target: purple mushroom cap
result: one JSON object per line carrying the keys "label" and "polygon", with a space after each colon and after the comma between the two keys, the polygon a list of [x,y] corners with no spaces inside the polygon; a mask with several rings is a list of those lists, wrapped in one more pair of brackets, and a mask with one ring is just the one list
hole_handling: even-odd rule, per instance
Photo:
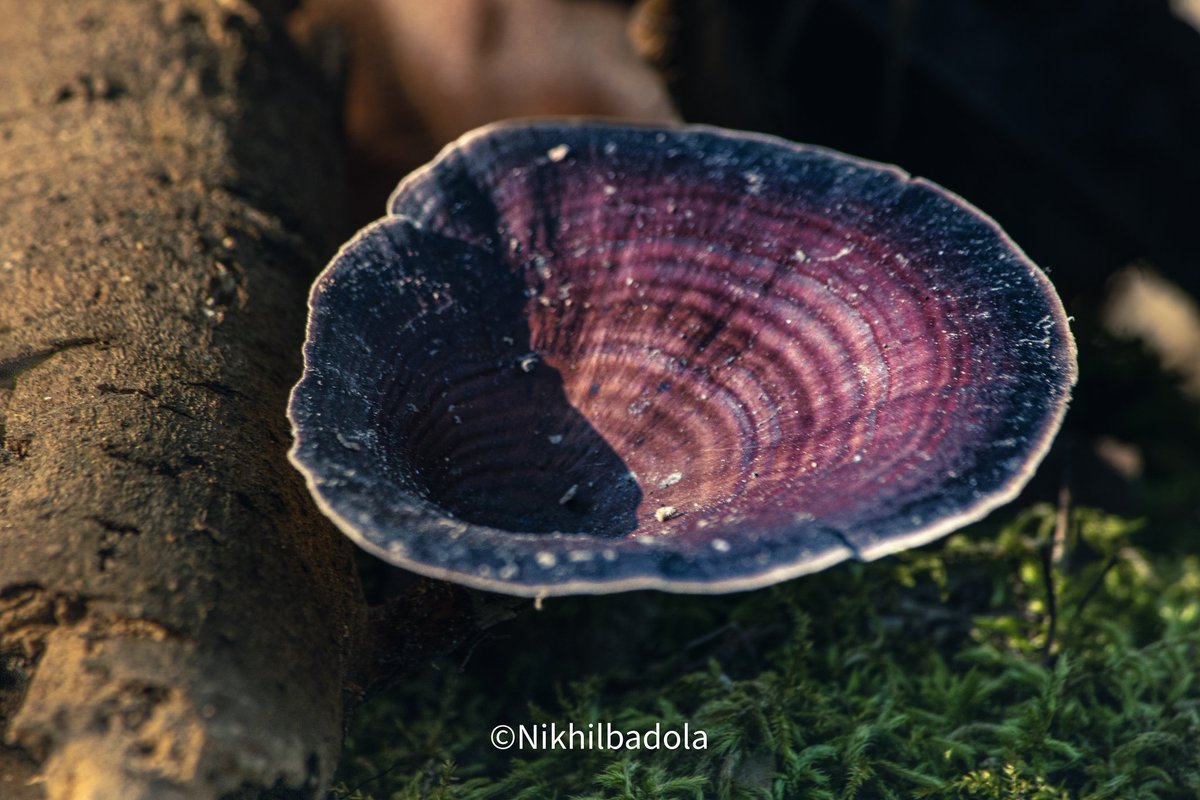
{"label": "purple mushroom cap", "polygon": [[497,124],[469,133],[399,185],[383,218],[345,245],[312,288],[304,375],[292,394],[293,462],[305,475],[320,508],[368,552],[417,572],[505,593],[536,596],[652,588],[686,592],[721,592],[758,587],[854,558],[872,559],[946,535],[1013,498],[1028,480],[1060,425],[1076,374],[1075,349],[1061,302],[1046,277],[988,217],[948,191],[891,167],[769,137],[702,127],[659,129],[575,121]]}

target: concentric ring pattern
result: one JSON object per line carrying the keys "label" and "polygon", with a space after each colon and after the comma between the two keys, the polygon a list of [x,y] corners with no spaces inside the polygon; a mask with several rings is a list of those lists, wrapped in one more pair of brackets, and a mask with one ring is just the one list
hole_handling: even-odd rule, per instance
{"label": "concentric ring pattern", "polygon": [[645,588],[706,592],[750,588],[826,567],[849,557],[870,559],[941,536],[1011,499],[1030,476],[1060,424],[1076,371],[1074,346],[1061,303],[1046,278],[988,217],[945,190],[889,167],[763,136],[696,127],[663,130],[578,122],[495,125],[469,134],[399,185],[386,216],[345,246],[313,287],[304,377],[292,394],[293,462],[305,473],[321,508],[367,550],[414,571],[514,594],[543,595]]}

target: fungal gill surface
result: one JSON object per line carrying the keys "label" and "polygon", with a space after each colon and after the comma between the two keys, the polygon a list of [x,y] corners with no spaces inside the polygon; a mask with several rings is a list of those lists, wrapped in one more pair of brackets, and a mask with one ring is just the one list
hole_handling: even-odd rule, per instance
{"label": "fungal gill surface", "polygon": [[562,121],[495,125],[469,134],[398,186],[385,216],[344,247],[313,287],[304,374],[292,397],[293,461],[305,474],[320,507],[361,547],[414,571],[497,591],[536,596],[646,588],[712,593],[757,587],[852,558],[871,559],[942,536],[1011,499],[1032,474],[1061,422],[1076,369],[1074,346],[1061,303],[1047,279],[988,217],[943,189],[890,167],[764,136],[699,127],[660,129]]}

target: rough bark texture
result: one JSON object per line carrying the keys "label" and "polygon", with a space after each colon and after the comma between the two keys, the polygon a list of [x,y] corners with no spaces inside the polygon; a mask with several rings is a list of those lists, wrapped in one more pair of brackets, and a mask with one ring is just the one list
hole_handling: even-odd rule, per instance
{"label": "rough bark texture", "polygon": [[0,0],[0,359],[0,792],[4,798],[211,798],[271,787],[281,796],[313,796],[326,783],[341,744],[342,693],[366,620],[348,546],[318,514],[284,456],[290,439],[284,414],[287,390],[298,374],[307,284],[339,238],[335,125],[332,109],[279,36],[279,8],[235,0]]}

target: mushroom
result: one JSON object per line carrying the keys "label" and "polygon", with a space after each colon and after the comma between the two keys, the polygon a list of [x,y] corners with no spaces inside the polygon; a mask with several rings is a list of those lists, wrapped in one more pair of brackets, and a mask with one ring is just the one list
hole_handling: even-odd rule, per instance
{"label": "mushroom", "polygon": [[319,507],[360,546],[395,565],[471,586],[530,597],[646,588],[705,593],[749,589],[819,570],[848,558],[872,559],[937,539],[1012,499],[1031,476],[1060,425],[1076,374],[1075,349],[1061,302],[1045,276],[993,221],[959,197],[899,169],[771,137],[696,126],[659,129],[578,120],[494,124],[466,135],[398,185],[387,214],[345,245],[312,287],[304,374],[291,396],[292,462],[304,473]]}

